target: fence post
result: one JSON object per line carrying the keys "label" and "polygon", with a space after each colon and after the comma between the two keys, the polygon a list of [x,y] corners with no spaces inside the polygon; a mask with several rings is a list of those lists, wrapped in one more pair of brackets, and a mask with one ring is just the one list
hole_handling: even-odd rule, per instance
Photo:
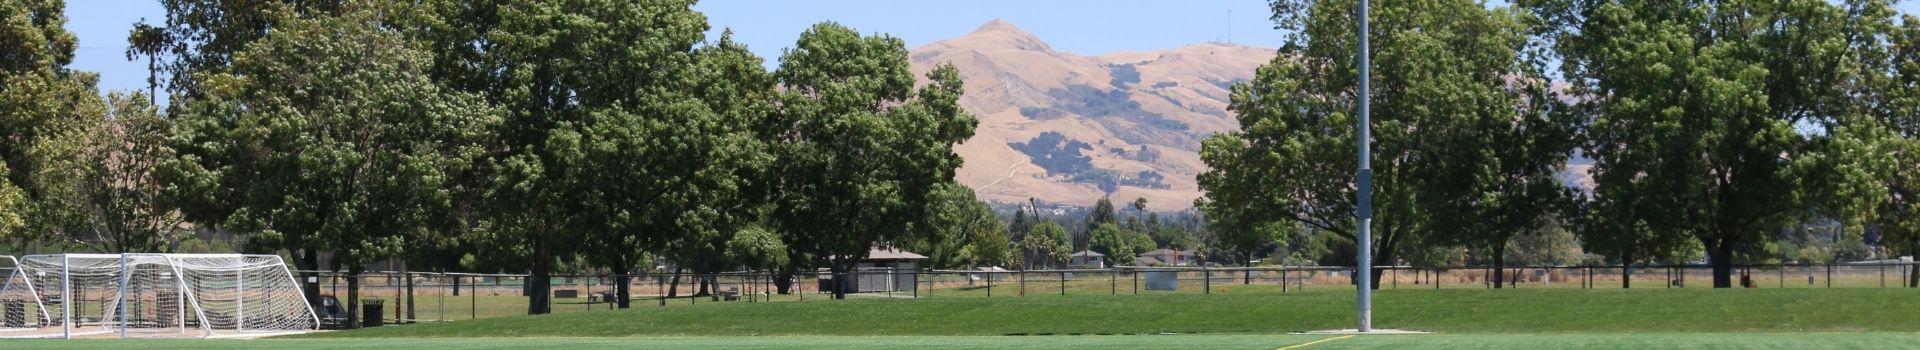
{"label": "fence post", "polygon": [[1117,295],[1117,268],[1109,269],[1110,283],[1110,295]]}
{"label": "fence post", "polygon": [[1139,290],[1139,277],[1142,271],[1136,270],[1132,274],[1133,281],[1132,284],[1133,290],[1133,294],[1137,295]]}
{"label": "fence post", "polygon": [[1832,288],[1832,277],[1833,267],[1831,262],[1826,264],[1826,288]]}
{"label": "fence post", "polygon": [[1283,293],[1287,293],[1289,288],[1289,284],[1291,283],[1288,271],[1285,267],[1283,260],[1280,270],[1282,276],[1280,280],[1281,281],[1282,289]]}
{"label": "fence post", "polygon": [[1026,270],[1023,269],[1019,272],[1017,277],[1019,280],[1019,290],[1018,297],[1024,297],[1025,293],[1026,281],[1025,277]]}
{"label": "fence post", "polygon": [[1067,273],[1063,271],[1059,272],[1060,279],[1059,283],[1060,287],[1060,295],[1066,295],[1066,285],[1065,287],[1066,275]]}
{"label": "fence post", "polygon": [[1879,283],[1881,288],[1886,288],[1886,264],[1883,262],[1877,264],[1879,269]]}
{"label": "fence post", "polygon": [[1391,274],[1391,278],[1392,282],[1391,285],[1391,289],[1397,289],[1398,283],[1398,279],[1399,269],[1389,268],[1385,270]]}
{"label": "fence post", "polygon": [[1203,294],[1210,295],[1211,293],[1211,278],[1210,271],[1207,266],[1202,266],[1201,268],[1203,272],[1203,288],[1205,288]]}
{"label": "fence post", "polygon": [[988,276],[986,277],[987,289],[987,298],[991,298],[993,287],[993,271],[990,270],[982,275]]}

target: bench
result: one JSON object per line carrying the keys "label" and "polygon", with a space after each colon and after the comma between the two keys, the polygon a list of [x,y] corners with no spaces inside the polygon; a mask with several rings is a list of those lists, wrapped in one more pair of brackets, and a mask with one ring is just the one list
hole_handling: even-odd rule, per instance
{"label": "bench", "polygon": [[557,289],[553,291],[553,298],[562,298],[571,299],[579,297],[579,291],[575,289]]}

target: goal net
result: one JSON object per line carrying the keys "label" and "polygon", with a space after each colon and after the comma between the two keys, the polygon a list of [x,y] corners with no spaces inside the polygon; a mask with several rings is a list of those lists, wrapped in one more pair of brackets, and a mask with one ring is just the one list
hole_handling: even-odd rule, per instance
{"label": "goal net", "polygon": [[316,329],[319,321],[281,258],[273,255],[205,254],[62,254],[25,256],[19,259],[8,283],[0,293],[0,300],[7,312],[0,325],[0,337],[67,337],[103,334],[125,337],[209,337],[254,336]]}

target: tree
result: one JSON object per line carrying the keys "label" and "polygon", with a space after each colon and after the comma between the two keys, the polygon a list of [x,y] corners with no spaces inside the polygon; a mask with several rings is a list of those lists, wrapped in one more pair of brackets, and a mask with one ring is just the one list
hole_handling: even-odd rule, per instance
{"label": "tree", "polygon": [[1119,224],[1117,211],[1110,198],[1104,197],[1097,200],[1087,214],[1086,229],[1089,232],[1105,224]]}
{"label": "tree", "polygon": [[[916,91],[904,42],[889,36],[861,36],[852,29],[830,22],[815,25],[801,34],[794,48],[785,50],[775,75],[784,89],[770,136],[780,160],[773,174],[779,175],[774,219],[792,249],[826,259],[838,282],[850,280],[844,275],[876,245],[907,241],[911,223],[924,222],[937,187],[950,182],[961,161],[952,146],[972,136],[976,120],[962,110],[957,101],[963,90],[957,69],[943,64],[927,72],[927,83]],[[835,288],[835,298],[844,298],[844,288]]]}
{"label": "tree", "polygon": [[[301,17],[339,14],[347,8],[350,1],[338,0],[280,0],[258,1],[204,0],[162,0],[161,5],[168,12],[162,28],[138,23],[130,36],[131,50],[155,59],[165,54],[167,62],[155,60],[150,68],[156,81],[158,72],[169,72],[168,91],[195,98],[208,88],[202,85],[206,76],[225,72],[233,62],[237,53],[253,42],[265,38],[284,21]],[[147,51],[157,47],[166,49]]]}
{"label": "tree", "polygon": [[[1877,214],[1870,224],[1881,233],[1882,245],[1895,255],[1913,255],[1920,252],[1920,200],[1920,19],[1910,15],[1902,16],[1897,27],[1890,23],[1893,10],[1881,2],[1866,2],[1852,12],[1873,21],[1861,21],[1887,27],[1884,42],[1870,41],[1876,37],[1866,36],[1867,41],[1855,44],[1860,50],[1869,52],[1865,56],[1869,70],[1866,75],[1877,79],[1870,81],[1872,92],[1860,101],[1870,106],[1867,113],[1885,128],[1881,152],[1865,151],[1868,157],[1885,153],[1890,156],[1879,159],[1888,163],[1878,170],[1876,185],[1883,186],[1883,195],[1876,197],[1874,203]],[[1908,287],[1920,287],[1920,269],[1909,269]],[[1875,8],[1865,5],[1883,5]]]}
{"label": "tree", "polygon": [[144,18],[139,22],[135,23],[128,37],[128,47],[125,53],[128,60],[134,60],[142,56],[146,57],[149,74],[147,95],[149,104],[157,104],[156,100],[159,93],[161,68],[160,60],[171,40],[164,28],[154,26],[147,23]]}
{"label": "tree", "polygon": [[[1378,3],[1370,35],[1375,40],[1372,109],[1374,199],[1374,266],[1392,266],[1403,243],[1423,241],[1422,235],[1456,233],[1435,229],[1431,201],[1456,199],[1437,193],[1438,185],[1458,167],[1499,169],[1491,164],[1450,162],[1449,152],[1492,152],[1487,144],[1454,144],[1472,139],[1470,126],[1524,120],[1516,90],[1543,84],[1525,76],[1513,53],[1522,43],[1512,15],[1504,10],[1490,10],[1474,0]],[[1208,216],[1231,212],[1246,216],[1238,226],[1251,229],[1270,221],[1301,225],[1351,240],[1355,239],[1355,143],[1357,85],[1353,1],[1273,1],[1277,28],[1292,32],[1277,56],[1257,71],[1253,81],[1233,86],[1229,108],[1237,114],[1239,131],[1216,134],[1202,143],[1201,158],[1211,169],[1197,178],[1213,209]]]}
{"label": "tree", "polygon": [[16,251],[24,251],[33,245],[45,245],[66,241],[64,236],[84,230],[84,217],[79,209],[80,197],[72,190],[73,182],[84,171],[85,165],[78,157],[89,112],[103,108],[94,86],[97,75],[70,70],[77,38],[65,29],[64,2],[58,1],[0,0],[0,53],[0,92],[0,162],[6,169],[4,178],[0,178],[0,196],[14,198],[0,203],[0,217],[20,217],[19,227],[0,230],[0,243],[11,243]]}
{"label": "tree", "polygon": [[[1563,60],[1562,71],[1589,122],[1583,148],[1595,161],[1596,191],[1633,198],[1635,219],[1651,230],[1683,232],[1705,247],[1717,288],[1731,287],[1735,255],[1760,246],[1759,239],[1779,228],[1819,190],[1853,187],[1860,177],[1847,169],[1852,159],[1842,149],[1857,135],[1848,86],[1859,70],[1851,55],[1847,10],[1824,1],[1804,0],[1765,2],[1733,1],[1652,2],[1543,0],[1522,4],[1552,25],[1546,34]],[[1825,132],[1803,131],[1800,126],[1811,126]]]}
{"label": "tree", "polygon": [[[705,46],[706,18],[691,8],[691,1],[612,2],[579,0],[526,3],[427,2],[403,18],[418,38],[440,53],[431,69],[438,79],[460,89],[473,92],[506,109],[508,117],[490,148],[487,208],[495,234],[487,239],[495,246],[527,248],[514,252],[531,260],[533,294],[528,313],[549,313],[547,296],[555,259],[581,252],[593,263],[625,276],[644,250],[655,250],[705,273],[724,265],[724,250],[733,235],[764,213],[760,204],[771,185],[759,175],[772,160],[762,147],[762,132],[770,127],[775,81],[755,56],[725,35]],[[605,174],[623,174],[610,182]]]}
{"label": "tree", "polygon": [[[1427,172],[1417,201],[1431,213],[1429,241],[1484,249],[1496,270],[1506,267],[1507,248],[1515,237],[1535,234],[1556,216],[1570,194],[1558,174],[1574,151],[1579,123],[1578,114],[1568,112],[1545,76],[1547,49],[1528,40],[1529,26],[1540,25],[1532,16],[1501,10],[1477,11],[1462,8],[1463,13],[1446,22],[1468,44],[1454,45],[1446,54],[1430,53],[1423,57],[1446,69],[1430,73],[1429,78],[1455,81],[1443,94],[1466,103],[1437,106],[1453,116],[1429,125],[1421,133],[1429,143],[1447,145],[1431,153],[1436,165],[1418,169]],[[1493,278],[1494,288],[1502,288],[1505,273],[1496,273]]]}
{"label": "tree", "polygon": [[72,237],[93,251],[103,253],[144,252],[161,252],[184,231],[181,227],[183,218],[165,202],[164,185],[157,180],[154,173],[163,160],[173,157],[172,150],[166,147],[165,138],[172,122],[164,117],[143,93],[124,94],[115,92],[107,97],[107,110],[95,114],[80,137],[84,145],[80,157],[86,165],[83,174],[75,180],[86,219],[86,229],[80,237]]}
{"label": "tree", "polygon": [[[1215,242],[1214,248],[1228,256],[1236,258],[1244,266],[1251,268],[1253,257],[1267,251],[1286,246],[1286,233],[1290,230],[1297,230],[1296,223],[1290,221],[1261,218],[1258,214],[1235,210],[1243,207],[1228,207],[1204,198],[1196,201],[1196,206],[1206,213],[1207,226],[1213,229]],[[1243,277],[1245,283],[1250,284],[1252,272],[1248,271]]]}
{"label": "tree", "polygon": [[1045,267],[1064,262],[1068,260],[1072,248],[1069,244],[1069,238],[1065,228],[1057,223],[1045,222],[1034,227],[1033,231],[1028,233],[1019,243],[1022,254],[1022,260],[1025,266],[1022,270],[1030,270],[1037,266]]}
{"label": "tree", "polygon": [[965,255],[971,258],[971,264],[979,266],[1013,266],[1017,260],[1018,249],[1007,232],[996,228],[994,229],[973,231],[968,245],[964,247]]}
{"label": "tree", "polygon": [[[948,183],[940,186],[933,195],[928,220],[913,226],[914,231],[925,231],[903,242],[904,248],[927,256],[926,267],[935,268],[963,268],[976,262],[975,252],[990,252],[995,248],[989,247],[970,249],[979,244],[991,244],[975,240],[994,234],[1004,235],[1004,231],[989,205],[977,199],[972,189],[958,183]],[[1003,244],[999,249],[1005,249]]]}
{"label": "tree", "polygon": [[[271,35],[249,44],[223,72],[206,77],[204,94],[183,102],[166,143],[176,156],[160,160],[154,177],[168,190],[163,195],[192,222],[249,234],[250,251],[286,250],[301,270],[319,270],[319,255],[329,255],[330,267],[357,274],[371,261],[396,256],[417,239],[456,230],[454,195],[464,190],[451,179],[463,178],[483,152],[480,146],[499,116],[479,97],[445,89],[422,71],[432,55],[410,44],[401,34],[382,27],[377,12],[355,10],[341,15],[281,20]],[[349,278],[349,313],[357,308],[357,278]],[[318,286],[307,284],[308,300],[317,300]]]}
{"label": "tree", "polygon": [[1114,258],[1134,256],[1139,253],[1146,251],[1132,245],[1131,241],[1124,231],[1114,224],[1109,223],[1100,225],[1092,230],[1089,235],[1088,249]]}

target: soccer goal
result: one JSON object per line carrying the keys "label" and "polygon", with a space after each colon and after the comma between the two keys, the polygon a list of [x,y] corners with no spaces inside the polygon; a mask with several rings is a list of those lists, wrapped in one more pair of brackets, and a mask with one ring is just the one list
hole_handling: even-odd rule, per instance
{"label": "soccer goal", "polygon": [[319,322],[282,258],[272,255],[209,254],[56,254],[0,259],[0,264],[13,263],[6,284],[0,290],[0,337],[71,337],[93,335],[128,337],[242,337],[315,330]]}

